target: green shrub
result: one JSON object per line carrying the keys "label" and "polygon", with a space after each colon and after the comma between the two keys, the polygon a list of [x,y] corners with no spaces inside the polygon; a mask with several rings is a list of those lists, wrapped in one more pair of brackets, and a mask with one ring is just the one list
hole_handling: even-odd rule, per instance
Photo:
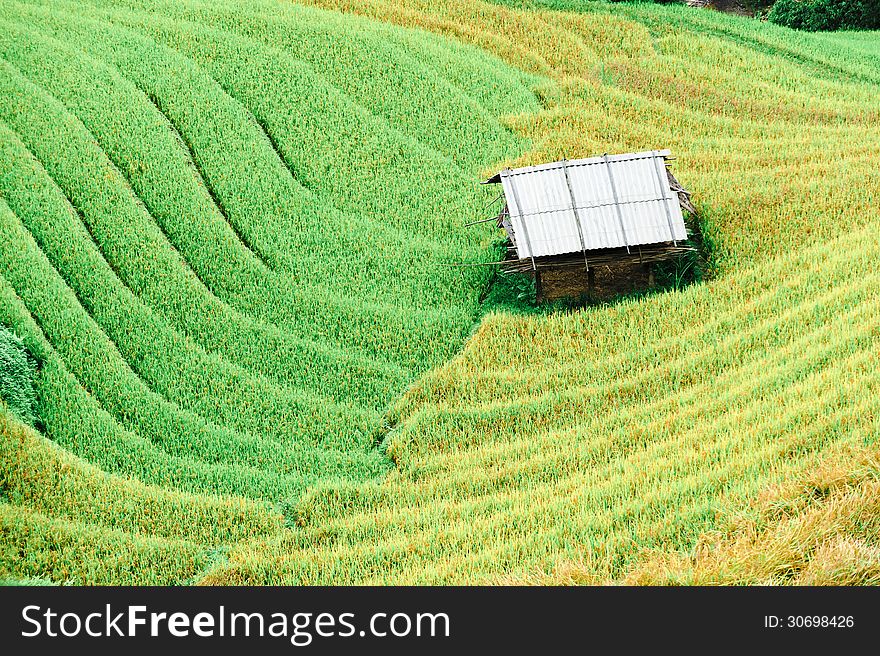
{"label": "green shrub", "polygon": [[847,29],[880,29],[880,0],[778,0],[769,13],[769,19],[775,23],[797,29],[812,31]]}
{"label": "green shrub", "polygon": [[36,418],[34,414],[35,401],[36,397],[34,388],[33,379],[36,369],[36,361],[27,350],[22,340],[0,323],[0,397],[6,403],[10,410],[26,423],[33,425]]}

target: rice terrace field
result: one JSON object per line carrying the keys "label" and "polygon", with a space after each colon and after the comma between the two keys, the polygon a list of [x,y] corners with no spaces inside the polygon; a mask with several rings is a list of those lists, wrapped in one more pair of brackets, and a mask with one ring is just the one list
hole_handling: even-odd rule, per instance
{"label": "rice terrace field", "polygon": [[[805,33],[747,18],[681,6],[580,1],[372,0],[0,0],[0,368],[0,576],[6,583],[107,584],[879,584],[880,562],[880,33]],[[493,192],[477,183],[506,166],[669,147],[677,177],[693,194],[706,256],[698,281],[585,307],[533,306],[504,289],[490,266],[457,267],[497,260],[498,232],[486,219]]]}

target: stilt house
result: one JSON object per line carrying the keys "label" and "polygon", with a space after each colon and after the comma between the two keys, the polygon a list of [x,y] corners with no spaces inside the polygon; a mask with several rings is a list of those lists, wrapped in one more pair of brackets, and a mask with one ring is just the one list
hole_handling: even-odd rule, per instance
{"label": "stilt house", "polygon": [[501,264],[504,272],[534,275],[539,300],[586,294],[601,298],[653,284],[653,263],[677,256],[691,249],[682,210],[695,212],[688,195],[668,169],[669,150],[650,151],[561,161],[515,169],[504,169],[483,184],[501,184],[505,203],[496,221],[509,237],[507,259]]}

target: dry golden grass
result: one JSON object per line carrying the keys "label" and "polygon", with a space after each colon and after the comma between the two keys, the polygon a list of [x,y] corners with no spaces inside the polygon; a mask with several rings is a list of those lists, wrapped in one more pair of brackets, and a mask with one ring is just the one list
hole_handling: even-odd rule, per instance
{"label": "dry golden grass", "polygon": [[880,585],[880,451],[876,443],[868,447],[844,449],[817,462],[816,469],[797,479],[769,488],[735,518],[731,518],[730,529],[704,535],[689,555],[651,554],[623,578],[622,583],[641,585],[685,584],[690,585],[719,584],[723,585],[784,584],[807,585]]}

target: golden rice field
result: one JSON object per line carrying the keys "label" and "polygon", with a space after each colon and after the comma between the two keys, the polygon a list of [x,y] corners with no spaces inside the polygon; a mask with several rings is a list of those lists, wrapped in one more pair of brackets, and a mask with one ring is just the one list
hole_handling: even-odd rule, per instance
{"label": "golden rice field", "polygon": [[[572,1],[508,2],[400,0],[0,0],[0,323],[17,335],[36,362],[32,427],[6,407],[0,413],[0,579],[81,584],[880,584],[880,348],[880,33],[806,34],[747,19],[681,7]],[[446,266],[492,258],[493,229],[463,225],[485,217],[490,194],[475,183],[502,166],[656,148],[673,150],[676,176],[694,195],[713,275],[690,286],[573,310],[541,311],[486,305],[489,270]]]}

